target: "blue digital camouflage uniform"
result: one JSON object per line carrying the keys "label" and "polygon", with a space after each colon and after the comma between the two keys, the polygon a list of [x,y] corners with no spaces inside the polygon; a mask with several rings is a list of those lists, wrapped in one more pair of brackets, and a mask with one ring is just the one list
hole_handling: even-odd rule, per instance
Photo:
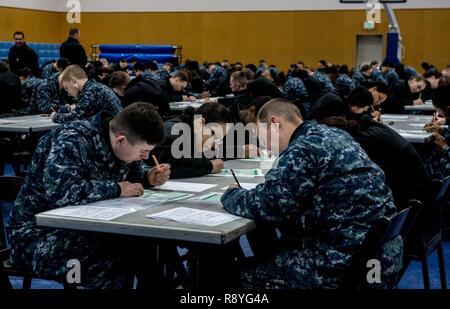
{"label": "blue digital camouflage uniform", "polygon": [[36,91],[41,83],[45,81],[44,80],[34,77],[31,76],[24,81],[22,85],[21,95],[22,101],[25,104],[23,105],[28,107],[30,105],[30,101],[32,97],[34,91]]}
{"label": "blue digital camouflage uniform", "polygon": [[386,83],[389,87],[390,87],[396,83],[399,79],[399,77],[395,70],[394,69],[390,69],[384,74],[378,75],[377,77],[377,81]]}
{"label": "blue digital camouflage uniform", "polygon": [[165,79],[169,77],[169,74],[164,70],[159,70],[155,72],[146,71],[143,75],[143,78],[147,80],[158,80]]}
{"label": "blue digital camouflage uniform", "polygon": [[11,262],[16,265],[23,265],[28,269],[41,275],[51,276],[64,282],[68,269],[65,264],[71,259],[78,259],[81,264],[83,286],[89,288],[124,288],[133,282],[133,275],[128,264],[124,261],[127,249],[111,240],[111,235],[98,233],[40,227],[36,225],[35,214],[52,209],[72,205],[78,205],[96,201],[120,197],[121,191],[118,182],[123,181],[129,172],[134,171],[142,177],[142,184],[148,185],[147,174],[150,168],[141,161],[131,164],[127,164],[117,159],[112,152],[107,129],[109,122],[105,121],[111,115],[104,112],[97,115],[90,121],[78,121],[62,125],[52,130],[41,138],[33,157],[30,169],[10,215],[10,223],[12,227],[12,243]]}
{"label": "blue digital camouflage uniform", "polygon": [[347,95],[354,89],[355,89],[355,85],[353,81],[348,75],[344,74],[339,74],[334,83],[335,88],[340,94]]}
{"label": "blue digital camouflage uniform", "polygon": [[320,83],[321,87],[320,97],[335,90],[335,88],[333,85],[331,81],[326,74],[318,71],[317,71],[313,74],[313,78],[314,78]]}
{"label": "blue digital camouflage uniform", "polygon": [[[241,278],[245,288],[265,287],[270,288],[336,288],[342,286],[353,255],[359,248],[370,227],[370,221],[376,218],[393,216],[395,208],[390,190],[385,184],[383,171],[372,162],[354,139],[342,130],[321,125],[313,120],[302,124],[294,133],[288,148],[280,154],[278,164],[266,174],[264,183],[251,190],[236,188],[228,189],[221,198],[225,209],[232,214],[254,219],[257,225],[264,222],[274,225],[281,231],[281,239],[285,245],[270,256],[257,264],[244,270]],[[401,267],[403,242],[400,236],[386,245],[379,259],[382,267],[382,281],[397,273]]]}
{"label": "blue digital camouflage uniform", "polygon": [[302,80],[298,78],[294,77],[289,77],[284,86],[282,90],[283,97],[291,101],[295,101],[298,100],[303,101],[307,99],[308,95],[307,89],[306,88]]}
{"label": "blue digital camouflage uniform", "polygon": [[228,76],[226,70],[222,67],[218,65],[215,65],[208,80],[207,79],[204,83],[205,90],[206,89],[210,91],[214,91],[222,84],[227,82]]}
{"label": "blue digital camouflage uniform", "polygon": [[50,79],[54,74],[58,73],[58,70],[54,67],[53,63],[50,63],[46,65],[42,68],[41,77],[43,79]]}
{"label": "blue digital camouflage uniform", "polygon": [[364,76],[360,71],[355,71],[352,76],[352,79],[354,83],[355,87],[361,86],[359,85],[366,80],[367,80]]}
{"label": "blue digital camouflage uniform", "polygon": [[35,91],[33,91],[30,101],[30,105],[28,111],[29,114],[52,113],[52,108],[56,110],[60,107],[65,105],[67,96],[64,90],[60,89],[58,79],[59,74],[55,74],[50,79],[44,80],[38,85]]}
{"label": "blue digital camouflage uniform", "polygon": [[[444,179],[450,175],[450,147],[446,147],[445,149],[434,149],[431,154],[430,157],[425,160],[425,166],[430,174],[432,179]],[[445,140],[446,138],[447,145],[450,145],[450,130],[447,129],[444,134]]]}
{"label": "blue digital camouflage uniform", "polygon": [[58,123],[65,123],[77,120],[87,119],[104,110],[109,112],[113,115],[115,115],[122,110],[122,108],[120,100],[110,88],[93,80],[88,80],[83,87],[79,96],[75,103],[75,109],[67,113],[58,113],[54,115],[53,122]]}

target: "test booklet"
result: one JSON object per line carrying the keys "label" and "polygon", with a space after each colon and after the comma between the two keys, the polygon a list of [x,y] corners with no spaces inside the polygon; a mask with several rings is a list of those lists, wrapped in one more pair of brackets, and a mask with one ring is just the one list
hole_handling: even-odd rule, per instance
{"label": "test booklet", "polygon": [[190,224],[211,226],[215,226],[227,223],[242,218],[230,214],[226,214],[218,212],[203,210],[194,209],[185,207],[178,207],[172,209],[148,215],[146,217],[154,219],[162,219],[184,223]]}

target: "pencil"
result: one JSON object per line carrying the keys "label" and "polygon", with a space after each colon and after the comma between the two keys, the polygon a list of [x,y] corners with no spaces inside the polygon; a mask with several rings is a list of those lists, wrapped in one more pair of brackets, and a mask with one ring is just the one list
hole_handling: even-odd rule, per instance
{"label": "pencil", "polygon": [[55,109],[51,106],[52,107],[50,107],[53,112],[57,113]]}
{"label": "pencil", "polygon": [[234,169],[230,169],[231,172],[235,180],[237,185],[242,188],[233,170]]}
{"label": "pencil", "polygon": [[152,155],[152,158],[156,166],[159,167],[159,165],[160,165],[158,160],[155,155]]}

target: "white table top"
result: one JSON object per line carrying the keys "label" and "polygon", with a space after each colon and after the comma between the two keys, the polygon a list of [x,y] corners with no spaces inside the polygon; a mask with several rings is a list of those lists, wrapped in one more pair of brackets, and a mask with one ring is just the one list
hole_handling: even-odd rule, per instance
{"label": "white table top", "polygon": [[424,129],[425,124],[430,123],[432,119],[432,116],[422,115],[411,115],[383,114],[381,117],[383,123],[387,125],[393,129],[403,137],[407,140],[412,143],[425,143],[430,141],[432,135]]}
{"label": "white table top", "polygon": [[435,110],[434,106],[431,104],[425,104],[421,105],[408,105],[404,106],[405,111],[419,111],[430,112],[434,112]]}
{"label": "white table top", "polygon": [[[194,193],[194,197],[177,201],[165,203],[160,205],[128,214],[109,221],[105,221],[75,218],[44,213],[36,214],[37,224],[41,226],[110,233],[141,236],[162,239],[167,239],[187,241],[200,243],[221,244],[225,244],[239,237],[255,228],[255,223],[251,220],[242,218],[223,224],[217,226],[195,225],[171,221],[146,218],[146,215],[155,213],[177,207],[185,207],[227,213],[219,204],[201,202],[195,201],[195,197],[210,192],[225,192],[223,188],[234,182],[233,177],[225,177],[205,176],[196,178],[173,180],[174,181],[200,183],[216,184],[217,186],[208,190],[198,193]],[[258,168],[260,163],[238,160],[224,162],[226,168]],[[264,181],[263,177],[245,178],[238,179],[242,182],[251,183],[260,183]]]}
{"label": "white table top", "polygon": [[27,116],[23,116],[4,118],[0,118],[0,131],[7,132],[28,132],[26,133],[47,131],[59,125],[59,124],[52,122],[51,118],[47,116],[45,117],[38,115],[31,115]]}

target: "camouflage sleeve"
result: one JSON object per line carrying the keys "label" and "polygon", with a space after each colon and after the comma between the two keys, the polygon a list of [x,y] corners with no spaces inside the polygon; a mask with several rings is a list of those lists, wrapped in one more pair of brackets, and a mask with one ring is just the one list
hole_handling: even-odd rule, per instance
{"label": "camouflage sleeve", "polygon": [[90,144],[79,138],[79,132],[75,131],[70,131],[57,137],[47,158],[47,167],[44,171],[43,179],[46,197],[53,203],[49,207],[61,207],[71,205],[78,205],[100,200],[115,198],[119,197],[121,192],[120,187],[116,181],[101,179],[93,179],[86,175],[90,166],[89,162],[94,159],[88,154],[93,150],[90,149]]}
{"label": "camouflage sleeve", "polygon": [[146,188],[152,187],[152,186],[149,182],[148,178],[148,174],[151,170],[152,168],[148,166],[143,160],[132,163],[130,167],[130,171],[128,175],[127,176],[127,180],[131,182],[140,182]]}
{"label": "camouflage sleeve", "polygon": [[277,167],[270,170],[266,177],[266,181],[258,185],[255,189],[249,190],[238,188],[228,189],[223,195],[221,199],[223,205],[226,210],[232,214],[252,219],[256,221],[273,222],[277,222],[284,221],[289,215],[295,215],[301,211],[303,201],[309,196],[314,187],[314,182],[315,174],[311,160],[308,159],[309,156],[302,151],[300,147],[297,147],[281,158]]}
{"label": "camouflage sleeve", "polygon": [[61,113],[59,112],[54,115],[52,120],[56,123],[68,123],[73,121],[78,120],[86,119],[84,109],[82,109],[77,105],[75,109],[68,113]]}

